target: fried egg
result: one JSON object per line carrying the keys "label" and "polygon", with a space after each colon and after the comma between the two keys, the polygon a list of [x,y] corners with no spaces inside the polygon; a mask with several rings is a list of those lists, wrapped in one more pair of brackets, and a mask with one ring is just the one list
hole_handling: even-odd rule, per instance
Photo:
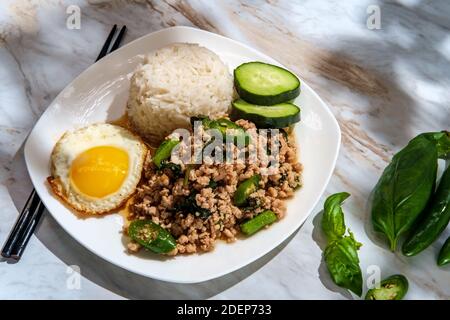
{"label": "fried egg", "polygon": [[147,152],[147,148],[140,138],[124,128],[109,124],[95,124],[70,132],[66,132],[56,144],[51,155],[51,174],[48,181],[54,193],[70,206],[80,212],[91,214],[103,214],[122,206],[135,191],[140,180]]}

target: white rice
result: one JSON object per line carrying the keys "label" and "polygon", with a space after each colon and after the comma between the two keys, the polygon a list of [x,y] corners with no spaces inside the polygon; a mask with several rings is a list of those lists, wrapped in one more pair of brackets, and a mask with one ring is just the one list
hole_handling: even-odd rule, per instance
{"label": "white rice", "polygon": [[215,53],[196,44],[175,43],[153,52],[147,56],[144,62],[136,71],[131,79],[130,95],[128,103],[127,110],[131,126],[142,136],[151,142],[158,142],[177,128],[188,128],[190,124],[189,117],[203,115],[215,118],[222,116],[229,110],[234,94],[233,79],[226,66]]}

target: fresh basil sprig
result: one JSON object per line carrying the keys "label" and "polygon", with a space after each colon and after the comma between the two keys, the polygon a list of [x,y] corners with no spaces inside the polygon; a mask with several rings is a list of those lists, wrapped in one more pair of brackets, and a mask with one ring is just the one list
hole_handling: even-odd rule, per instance
{"label": "fresh basil sprig", "polygon": [[361,296],[363,283],[362,274],[359,264],[359,259],[357,251],[362,244],[355,240],[354,235],[348,230],[348,235],[345,236],[345,226],[344,215],[341,206],[342,202],[351,195],[349,193],[343,192],[334,194],[328,197],[324,205],[324,213],[322,219],[322,229],[326,235],[328,240],[328,244],[324,252],[324,259],[328,270],[334,283],[355,293],[356,295]]}
{"label": "fresh basil sprig", "polygon": [[341,206],[342,202],[350,196],[350,194],[346,192],[340,192],[342,193],[337,193],[328,197],[324,204],[324,214],[322,220],[322,229],[327,237],[329,241],[335,240],[344,236],[346,229],[343,212]]}
{"label": "fresh basil sprig", "polygon": [[391,250],[395,251],[399,237],[411,229],[420,214],[424,209],[435,187],[438,158],[448,158],[450,154],[450,132],[431,132],[421,134],[410,141],[407,146],[395,154],[390,164],[386,167],[375,188],[372,204],[372,223],[375,230],[384,234],[389,241]]}

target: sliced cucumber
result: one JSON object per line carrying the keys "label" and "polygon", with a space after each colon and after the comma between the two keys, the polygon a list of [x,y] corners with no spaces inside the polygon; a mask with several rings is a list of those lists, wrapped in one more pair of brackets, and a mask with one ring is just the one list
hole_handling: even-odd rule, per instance
{"label": "sliced cucumber", "polygon": [[233,120],[244,119],[251,121],[259,128],[284,128],[296,122],[300,121],[300,108],[291,103],[285,103],[269,106],[260,106],[251,104],[241,99],[232,102],[233,107],[230,115]]}
{"label": "sliced cucumber", "polygon": [[300,81],[294,74],[287,70],[277,66],[260,62],[250,62],[239,65],[234,71],[234,78],[236,90],[241,98],[248,102],[260,105],[274,105],[280,103],[286,102],[295,98],[300,94]]}

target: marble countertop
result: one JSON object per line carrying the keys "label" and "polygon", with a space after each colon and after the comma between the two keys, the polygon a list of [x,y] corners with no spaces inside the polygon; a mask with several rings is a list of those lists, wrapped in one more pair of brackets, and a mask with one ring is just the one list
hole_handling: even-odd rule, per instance
{"label": "marble countertop", "polygon": [[[410,281],[409,299],[448,299],[450,295],[450,269],[435,266],[435,255],[450,232],[449,228],[434,246],[414,259],[389,252],[386,247],[372,241],[367,209],[369,195],[382,171],[392,155],[419,132],[450,129],[450,19],[450,4],[446,1],[404,0],[398,1],[358,0],[340,1],[235,0],[205,1],[48,0],[44,1],[21,0],[0,2],[0,190],[0,244],[4,241],[31,189],[23,158],[23,142],[39,116],[61,90],[94,61],[112,24],[127,24],[128,32],[124,41],[128,42],[148,33],[174,25],[194,26],[241,41],[277,59],[300,75],[328,104],[339,122],[342,132],[342,145],[335,172],[323,198],[303,227],[274,251],[248,266],[224,277],[203,283],[190,285],[171,284],[138,276],[108,263],[90,253],[63,231],[49,213],[45,214],[20,263],[0,262],[0,298],[95,299],[147,298],[152,299],[186,298],[243,299],[345,299],[353,297],[331,283],[322,262],[316,215],[320,211],[325,197],[333,192],[348,191],[353,196],[345,203],[346,220],[358,240],[364,244],[360,251],[361,265],[365,279],[374,267],[379,269],[383,277],[396,273],[405,274]],[[71,5],[79,6],[81,15],[81,29],[67,29],[67,8]],[[375,16],[379,9],[380,29],[372,29]],[[78,278],[73,269],[79,270],[82,276]]]}

